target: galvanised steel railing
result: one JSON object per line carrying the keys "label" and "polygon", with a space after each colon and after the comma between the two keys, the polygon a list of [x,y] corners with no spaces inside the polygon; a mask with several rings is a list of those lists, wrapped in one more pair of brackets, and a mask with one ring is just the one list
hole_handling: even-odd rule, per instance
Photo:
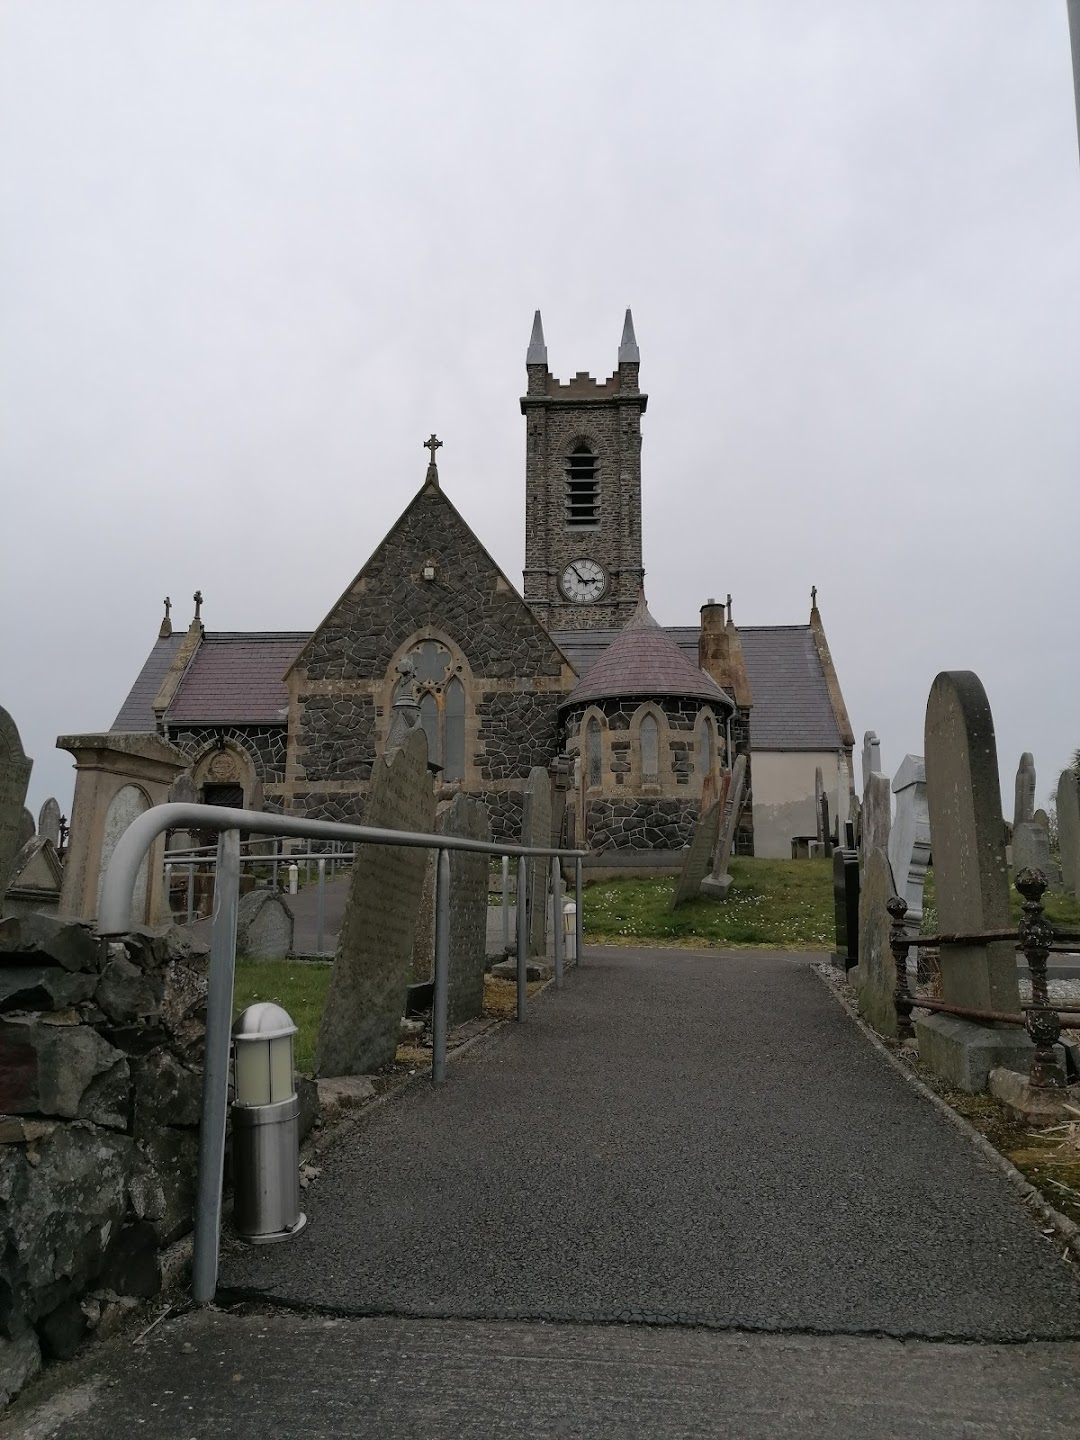
{"label": "galvanised steel railing", "polygon": [[101,937],[129,932],[133,895],[138,872],[154,840],[165,831],[194,828],[218,832],[207,1012],[192,1287],[197,1304],[212,1301],[217,1283],[228,1095],[228,1079],[239,890],[241,832],[319,840],[388,845],[437,850],[432,1082],[445,1083],[448,1018],[450,851],[460,851],[518,858],[517,895],[517,1020],[525,1021],[527,992],[527,861],[551,858],[555,922],[553,926],[555,987],[563,981],[562,859],[574,859],[576,908],[575,959],[580,965],[583,946],[582,851],[514,845],[313,820],[199,804],[171,803],[152,808],[136,818],[120,838],[107,865],[96,928]]}

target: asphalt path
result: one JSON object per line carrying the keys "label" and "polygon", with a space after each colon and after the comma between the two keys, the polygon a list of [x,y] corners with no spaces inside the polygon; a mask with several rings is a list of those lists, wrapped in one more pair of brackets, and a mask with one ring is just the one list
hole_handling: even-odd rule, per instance
{"label": "asphalt path", "polygon": [[510,1025],[451,1064],[446,1087],[417,1086],[377,1109],[349,1140],[323,1158],[321,1176],[305,1194],[309,1226],[288,1245],[235,1249],[222,1257],[222,1294],[344,1314],[598,1323],[631,1321],[764,1331],[1002,1342],[1080,1336],[1080,1286],[1004,1180],[865,1040],[801,956],[745,952],[588,949],[586,964],[532,1005],[526,1025]]}

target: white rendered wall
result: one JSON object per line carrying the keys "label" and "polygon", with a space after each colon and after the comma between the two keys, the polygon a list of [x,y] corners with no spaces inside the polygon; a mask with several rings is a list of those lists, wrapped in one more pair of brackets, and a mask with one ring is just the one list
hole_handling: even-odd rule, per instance
{"label": "white rendered wall", "polygon": [[815,790],[815,770],[820,766],[829,804],[830,828],[836,830],[839,821],[841,840],[843,823],[848,817],[849,770],[843,751],[765,751],[754,749],[751,758],[755,856],[766,858],[791,858],[791,839],[796,836],[816,837]]}

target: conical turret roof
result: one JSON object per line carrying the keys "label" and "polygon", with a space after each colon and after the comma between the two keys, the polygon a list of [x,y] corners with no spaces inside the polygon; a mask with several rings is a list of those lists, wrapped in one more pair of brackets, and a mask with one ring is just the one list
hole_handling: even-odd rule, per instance
{"label": "conical turret roof", "polygon": [[611,698],[626,697],[691,697],[733,708],[733,702],[711,677],[694,665],[653,618],[642,595],[631,619],[564,700],[560,708]]}

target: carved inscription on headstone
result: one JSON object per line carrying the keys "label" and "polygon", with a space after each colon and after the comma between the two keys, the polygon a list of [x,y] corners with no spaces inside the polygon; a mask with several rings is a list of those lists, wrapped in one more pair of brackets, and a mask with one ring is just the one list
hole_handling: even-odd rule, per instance
{"label": "carved inscription on headstone", "polygon": [[[988,700],[979,677],[969,670],[939,673],[930,691],[925,719],[925,767],[939,926],[943,933],[969,933],[1010,928],[1009,894],[995,732]],[[943,1000],[966,1007],[1018,1013],[1020,1004],[1013,940],[980,945],[943,947],[941,958]]]}
{"label": "carved inscription on headstone", "polygon": [[[422,894],[426,857],[425,849],[362,844],[358,848],[317,1042],[316,1073],[325,1076],[367,1073],[391,1062],[396,1052],[405,1003],[416,921]],[[435,805],[427,758],[427,739],[421,730],[410,733],[388,761],[382,756],[375,761],[364,811],[364,823],[379,828],[431,832]]]}
{"label": "carved inscription on headstone", "polygon": [[[551,784],[548,772],[543,766],[530,769],[523,798],[522,845],[551,848],[552,838]],[[528,861],[527,926],[529,954],[534,956],[545,955],[546,949],[547,886],[550,862],[547,858]]]}
{"label": "carved inscription on headstone", "polygon": [[690,843],[673,894],[671,904],[672,909],[699,895],[702,883],[708,871],[710,860],[717,846],[720,826],[720,803],[716,800],[695,824]]}
{"label": "carved inscription on headstone", "polygon": [[21,848],[20,835],[23,821],[24,805],[32,764],[31,760],[25,755],[17,728],[7,711],[0,707],[0,898],[5,890],[16,853]]}

